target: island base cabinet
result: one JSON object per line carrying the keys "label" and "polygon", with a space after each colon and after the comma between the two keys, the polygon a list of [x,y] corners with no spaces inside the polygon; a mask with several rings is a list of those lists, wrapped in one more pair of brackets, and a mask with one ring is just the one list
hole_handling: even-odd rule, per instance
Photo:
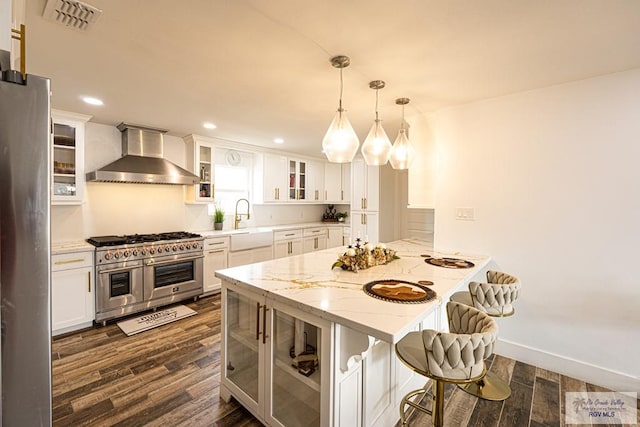
{"label": "island base cabinet", "polygon": [[223,280],[222,290],[223,314],[222,372],[221,397],[226,400],[232,396],[264,423],[270,426],[330,426],[330,399],[332,363],[330,347],[332,331],[330,323],[288,306],[271,300],[263,295],[241,289]]}

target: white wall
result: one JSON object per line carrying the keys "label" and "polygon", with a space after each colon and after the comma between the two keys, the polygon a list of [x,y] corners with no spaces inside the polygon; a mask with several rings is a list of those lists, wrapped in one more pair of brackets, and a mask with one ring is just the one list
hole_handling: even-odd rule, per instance
{"label": "white wall", "polygon": [[[428,118],[436,149],[435,247],[493,255],[496,268],[520,276],[524,287],[513,318],[500,319],[500,338],[506,342],[498,350],[532,363],[620,390],[640,389],[640,277],[635,270],[640,263],[638,245],[640,231],[640,69],[502,97],[440,111]],[[473,207],[478,218],[474,221],[459,221],[454,218],[455,207]]]}

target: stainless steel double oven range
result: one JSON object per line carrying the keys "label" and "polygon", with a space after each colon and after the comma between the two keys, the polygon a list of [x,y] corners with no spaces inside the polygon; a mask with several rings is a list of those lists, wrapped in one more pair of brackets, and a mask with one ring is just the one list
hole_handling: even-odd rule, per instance
{"label": "stainless steel double oven range", "polygon": [[107,320],[183,300],[192,297],[196,299],[203,291],[203,236],[186,232],[172,232],[170,233],[116,236],[104,236],[92,237],[86,240],[95,246],[96,296],[96,321],[105,324]]}

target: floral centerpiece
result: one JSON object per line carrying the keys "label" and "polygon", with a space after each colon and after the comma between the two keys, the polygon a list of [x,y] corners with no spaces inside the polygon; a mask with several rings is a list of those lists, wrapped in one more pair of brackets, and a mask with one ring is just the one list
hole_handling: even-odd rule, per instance
{"label": "floral centerpiece", "polygon": [[374,266],[387,264],[387,263],[400,258],[396,254],[395,250],[388,248],[383,243],[379,243],[375,246],[370,243],[360,244],[361,240],[356,238],[356,246],[349,245],[345,253],[332,265],[332,269],[338,267],[347,270],[356,271],[366,269]]}

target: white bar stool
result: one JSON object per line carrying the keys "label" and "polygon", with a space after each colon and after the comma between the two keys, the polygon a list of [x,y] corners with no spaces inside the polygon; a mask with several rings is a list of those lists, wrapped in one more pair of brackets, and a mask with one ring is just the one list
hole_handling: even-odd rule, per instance
{"label": "white bar stool", "polygon": [[477,382],[485,376],[486,370],[484,360],[492,354],[498,331],[498,327],[494,320],[485,313],[467,305],[449,301],[447,306],[450,333],[429,330],[410,332],[395,345],[395,350],[398,357],[407,367],[420,374],[433,380],[432,409],[427,408],[410,400],[414,396],[427,393],[428,387],[410,392],[401,400],[400,409],[401,424],[406,425],[407,417],[405,407],[408,406],[432,415],[433,426],[439,427],[443,426],[444,390],[446,383],[464,384]]}
{"label": "white bar stool", "polygon": [[[473,307],[494,317],[507,317],[516,313],[513,304],[519,296],[521,284],[517,277],[503,272],[493,271],[486,271],[487,283],[473,281],[469,283],[469,290],[455,293],[451,296],[451,300],[460,303]],[[458,386],[470,394],[486,400],[498,401],[507,399],[511,394],[510,386],[503,380],[492,372],[488,372],[484,378],[476,382]]]}

